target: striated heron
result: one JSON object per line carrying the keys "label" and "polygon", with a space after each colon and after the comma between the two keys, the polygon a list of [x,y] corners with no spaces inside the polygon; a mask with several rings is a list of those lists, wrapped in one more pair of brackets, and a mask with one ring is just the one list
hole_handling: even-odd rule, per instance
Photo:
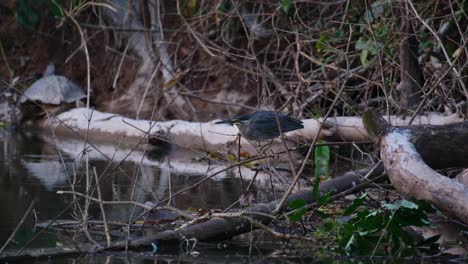
{"label": "striated heron", "polygon": [[[273,139],[280,136],[280,131],[278,128],[275,112],[271,111],[258,111],[251,114],[239,116],[232,119],[224,120],[214,123],[217,124],[230,124],[236,126],[239,130],[242,136],[250,140],[257,141],[261,141]],[[282,134],[283,133],[304,128],[302,121],[279,112],[277,114]]]}

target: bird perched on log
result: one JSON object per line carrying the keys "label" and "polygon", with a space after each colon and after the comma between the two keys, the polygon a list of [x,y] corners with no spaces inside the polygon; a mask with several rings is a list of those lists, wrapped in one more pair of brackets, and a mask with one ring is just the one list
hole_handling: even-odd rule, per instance
{"label": "bird perched on log", "polygon": [[[276,113],[272,111],[258,111],[251,114],[238,116],[232,119],[229,119],[216,122],[215,124],[230,124],[236,126],[239,130],[242,136],[249,140],[256,141],[263,141],[276,138],[280,136],[280,128],[282,133],[288,132],[304,128],[302,121],[279,112]],[[277,121],[276,116],[278,117],[279,127]]]}

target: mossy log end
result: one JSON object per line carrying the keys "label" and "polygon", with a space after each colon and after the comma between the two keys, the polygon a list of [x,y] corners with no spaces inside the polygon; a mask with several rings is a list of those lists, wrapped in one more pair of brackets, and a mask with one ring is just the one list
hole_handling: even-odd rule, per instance
{"label": "mossy log end", "polygon": [[381,136],[386,133],[386,132],[390,126],[389,125],[387,121],[383,118],[377,110],[368,110],[363,113],[363,115],[362,119],[363,125],[370,137],[374,142],[377,142],[380,137]]}

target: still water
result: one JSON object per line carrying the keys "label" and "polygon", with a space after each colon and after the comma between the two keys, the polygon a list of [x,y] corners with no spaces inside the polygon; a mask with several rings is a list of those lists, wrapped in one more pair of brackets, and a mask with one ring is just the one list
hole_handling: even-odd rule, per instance
{"label": "still water", "polygon": [[[1,245],[6,241],[25,213],[32,200],[36,201],[34,208],[9,245],[8,250],[19,249],[28,243],[28,248],[53,247],[63,244],[57,232],[43,232],[36,238],[32,240],[33,236],[42,230],[36,224],[57,218],[63,220],[81,219],[75,207],[67,207],[74,201],[71,194],[57,194],[57,191],[71,191],[72,182],[76,192],[86,193],[85,167],[99,176],[102,199],[106,201],[116,201],[157,202],[178,190],[191,185],[222,167],[218,163],[202,159],[203,155],[199,152],[182,151],[177,149],[153,150],[149,153],[132,147],[121,140],[116,144],[100,144],[84,145],[84,141],[76,138],[63,138],[27,130],[13,134],[3,131],[1,135],[0,201],[0,237]],[[235,173],[225,172],[218,175],[198,186],[171,199],[171,205],[178,208],[195,210],[202,209],[225,208],[237,200],[241,192],[241,184]],[[232,245],[221,249],[211,245],[200,245],[198,249],[201,255],[195,256],[183,254],[161,255],[156,258],[161,263],[176,261],[183,263],[221,263],[250,262],[254,258],[261,262],[268,260],[278,246],[261,250],[255,247],[240,247]],[[136,253],[130,256],[88,256],[76,258],[54,259],[52,263],[129,263],[155,263],[155,257]],[[108,221],[127,222],[143,211],[139,207],[118,205],[107,205],[105,209]],[[254,192],[257,203],[273,197],[256,190],[271,185],[259,176],[257,187]],[[99,207],[95,205],[90,207],[90,219],[100,219]],[[252,179],[252,173],[247,170],[242,173],[245,181]],[[88,167],[84,152],[88,154]]]}

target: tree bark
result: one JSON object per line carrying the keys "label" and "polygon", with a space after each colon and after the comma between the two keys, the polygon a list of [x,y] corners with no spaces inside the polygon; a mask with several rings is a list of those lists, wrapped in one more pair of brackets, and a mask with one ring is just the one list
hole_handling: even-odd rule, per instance
{"label": "tree bark", "polygon": [[[121,138],[125,137],[125,142],[140,142],[143,137],[162,138],[178,146],[188,148],[198,148],[210,151],[219,151],[230,142],[236,142],[238,132],[235,127],[228,125],[220,125],[213,122],[191,122],[180,120],[165,121],[137,120],[125,117],[120,115],[81,108],[76,108],[61,114],[41,124],[45,128],[50,131],[50,125],[58,136],[66,134],[75,136],[79,135],[83,138],[95,138],[102,142],[108,140],[112,142],[119,142]],[[301,141],[311,141],[319,133],[319,139],[348,142],[355,141],[367,141],[371,139],[364,127],[361,117],[342,117],[329,117],[325,122],[321,119],[303,119],[304,129],[289,132],[284,135],[292,142]],[[438,125],[464,121],[456,114],[446,116],[436,113],[429,113],[425,115],[419,115],[412,124],[425,124]],[[391,115],[388,120],[394,125],[407,125],[409,120]],[[244,151],[255,153],[255,147],[243,138],[241,144]],[[276,152],[285,150],[280,139],[275,139],[272,145],[272,150]],[[322,130],[318,131],[322,124]],[[152,141],[157,144],[157,140]]]}
{"label": "tree bark", "polygon": [[401,0],[401,12],[402,16],[401,21],[401,30],[402,38],[400,44],[400,74],[401,80],[399,85],[400,97],[400,106],[402,107],[401,112],[405,112],[407,110],[415,110],[415,109],[421,100],[421,91],[424,84],[424,78],[421,70],[419,66],[417,52],[418,54],[418,44],[414,30],[411,24],[406,0]]}
{"label": "tree bark", "polygon": [[372,135],[380,135],[374,131],[384,131],[379,140],[380,154],[388,175],[394,187],[400,192],[429,202],[438,208],[455,216],[464,222],[468,224],[468,187],[456,180],[447,177],[437,172],[432,168],[442,169],[453,167],[468,167],[468,122],[441,126],[388,127],[388,124],[376,122],[375,120],[382,120],[375,117],[379,113],[374,112],[365,114],[375,118],[366,118],[366,122],[374,125],[365,125]]}

